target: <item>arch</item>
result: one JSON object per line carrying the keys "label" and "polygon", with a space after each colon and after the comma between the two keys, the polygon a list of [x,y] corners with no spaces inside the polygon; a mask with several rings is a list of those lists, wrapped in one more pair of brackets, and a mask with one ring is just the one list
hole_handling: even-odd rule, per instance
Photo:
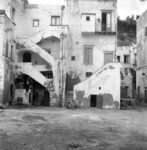
{"label": "arch", "polygon": [[31,53],[27,52],[26,51],[23,55],[23,62],[31,62],[32,60],[32,58]]}

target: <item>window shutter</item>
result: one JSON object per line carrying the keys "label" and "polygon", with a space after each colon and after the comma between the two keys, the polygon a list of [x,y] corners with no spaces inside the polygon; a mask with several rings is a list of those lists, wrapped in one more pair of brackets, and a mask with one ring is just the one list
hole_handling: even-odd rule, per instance
{"label": "window shutter", "polygon": [[88,48],[89,60],[88,64],[89,62],[89,64],[93,64],[93,49],[92,48]]}
{"label": "window shutter", "polygon": [[145,36],[147,36],[147,27],[145,27]]}

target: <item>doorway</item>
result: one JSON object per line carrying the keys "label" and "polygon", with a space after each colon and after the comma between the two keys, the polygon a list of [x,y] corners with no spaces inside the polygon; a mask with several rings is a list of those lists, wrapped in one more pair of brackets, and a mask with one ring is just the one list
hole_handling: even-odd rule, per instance
{"label": "doorway", "polygon": [[91,107],[97,107],[97,95],[91,95],[90,106]]}
{"label": "doorway", "polygon": [[14,93],[13,89],[13,85],[11,85],[10,88],[10,99],[9,104],[12,105],[13,100],[14,96],[13,91]]}
{"label": "doorway", "polygon": [[147,89],[145,89],[144,94],[145,94],[144,97],[144,101],[147,105]]}

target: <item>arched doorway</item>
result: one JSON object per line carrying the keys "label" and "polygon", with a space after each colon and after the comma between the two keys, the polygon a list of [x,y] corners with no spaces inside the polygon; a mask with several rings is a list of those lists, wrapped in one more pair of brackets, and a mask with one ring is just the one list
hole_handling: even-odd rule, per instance
{"label": "arched doorway", "polygon": [[14,95],[13,85],[11,83],[10,88],[10,99],[9,103],[11,106],[13,101]]}
{"label": "arched doorway", "polygon": [[31,53],[27,52],[26,51],[23,55],[23,62],[31,62]]}

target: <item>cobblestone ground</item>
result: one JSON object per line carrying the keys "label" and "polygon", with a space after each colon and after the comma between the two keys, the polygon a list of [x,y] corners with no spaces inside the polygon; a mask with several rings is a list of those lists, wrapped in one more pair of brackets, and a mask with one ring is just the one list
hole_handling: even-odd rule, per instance
{"label": "cobblestone ground", "polygon": [[147,150],[147,108],[142,108],[135,110],[122,110],[118,111],[110,110],[88,109],[78,109],[74,110],[55,108],[48,108],[38,107],[28,108],[17,108],[10,108],[3,111],[5,112],[0,112],[0,150],[75,150],[73,149],[80,150]]}

